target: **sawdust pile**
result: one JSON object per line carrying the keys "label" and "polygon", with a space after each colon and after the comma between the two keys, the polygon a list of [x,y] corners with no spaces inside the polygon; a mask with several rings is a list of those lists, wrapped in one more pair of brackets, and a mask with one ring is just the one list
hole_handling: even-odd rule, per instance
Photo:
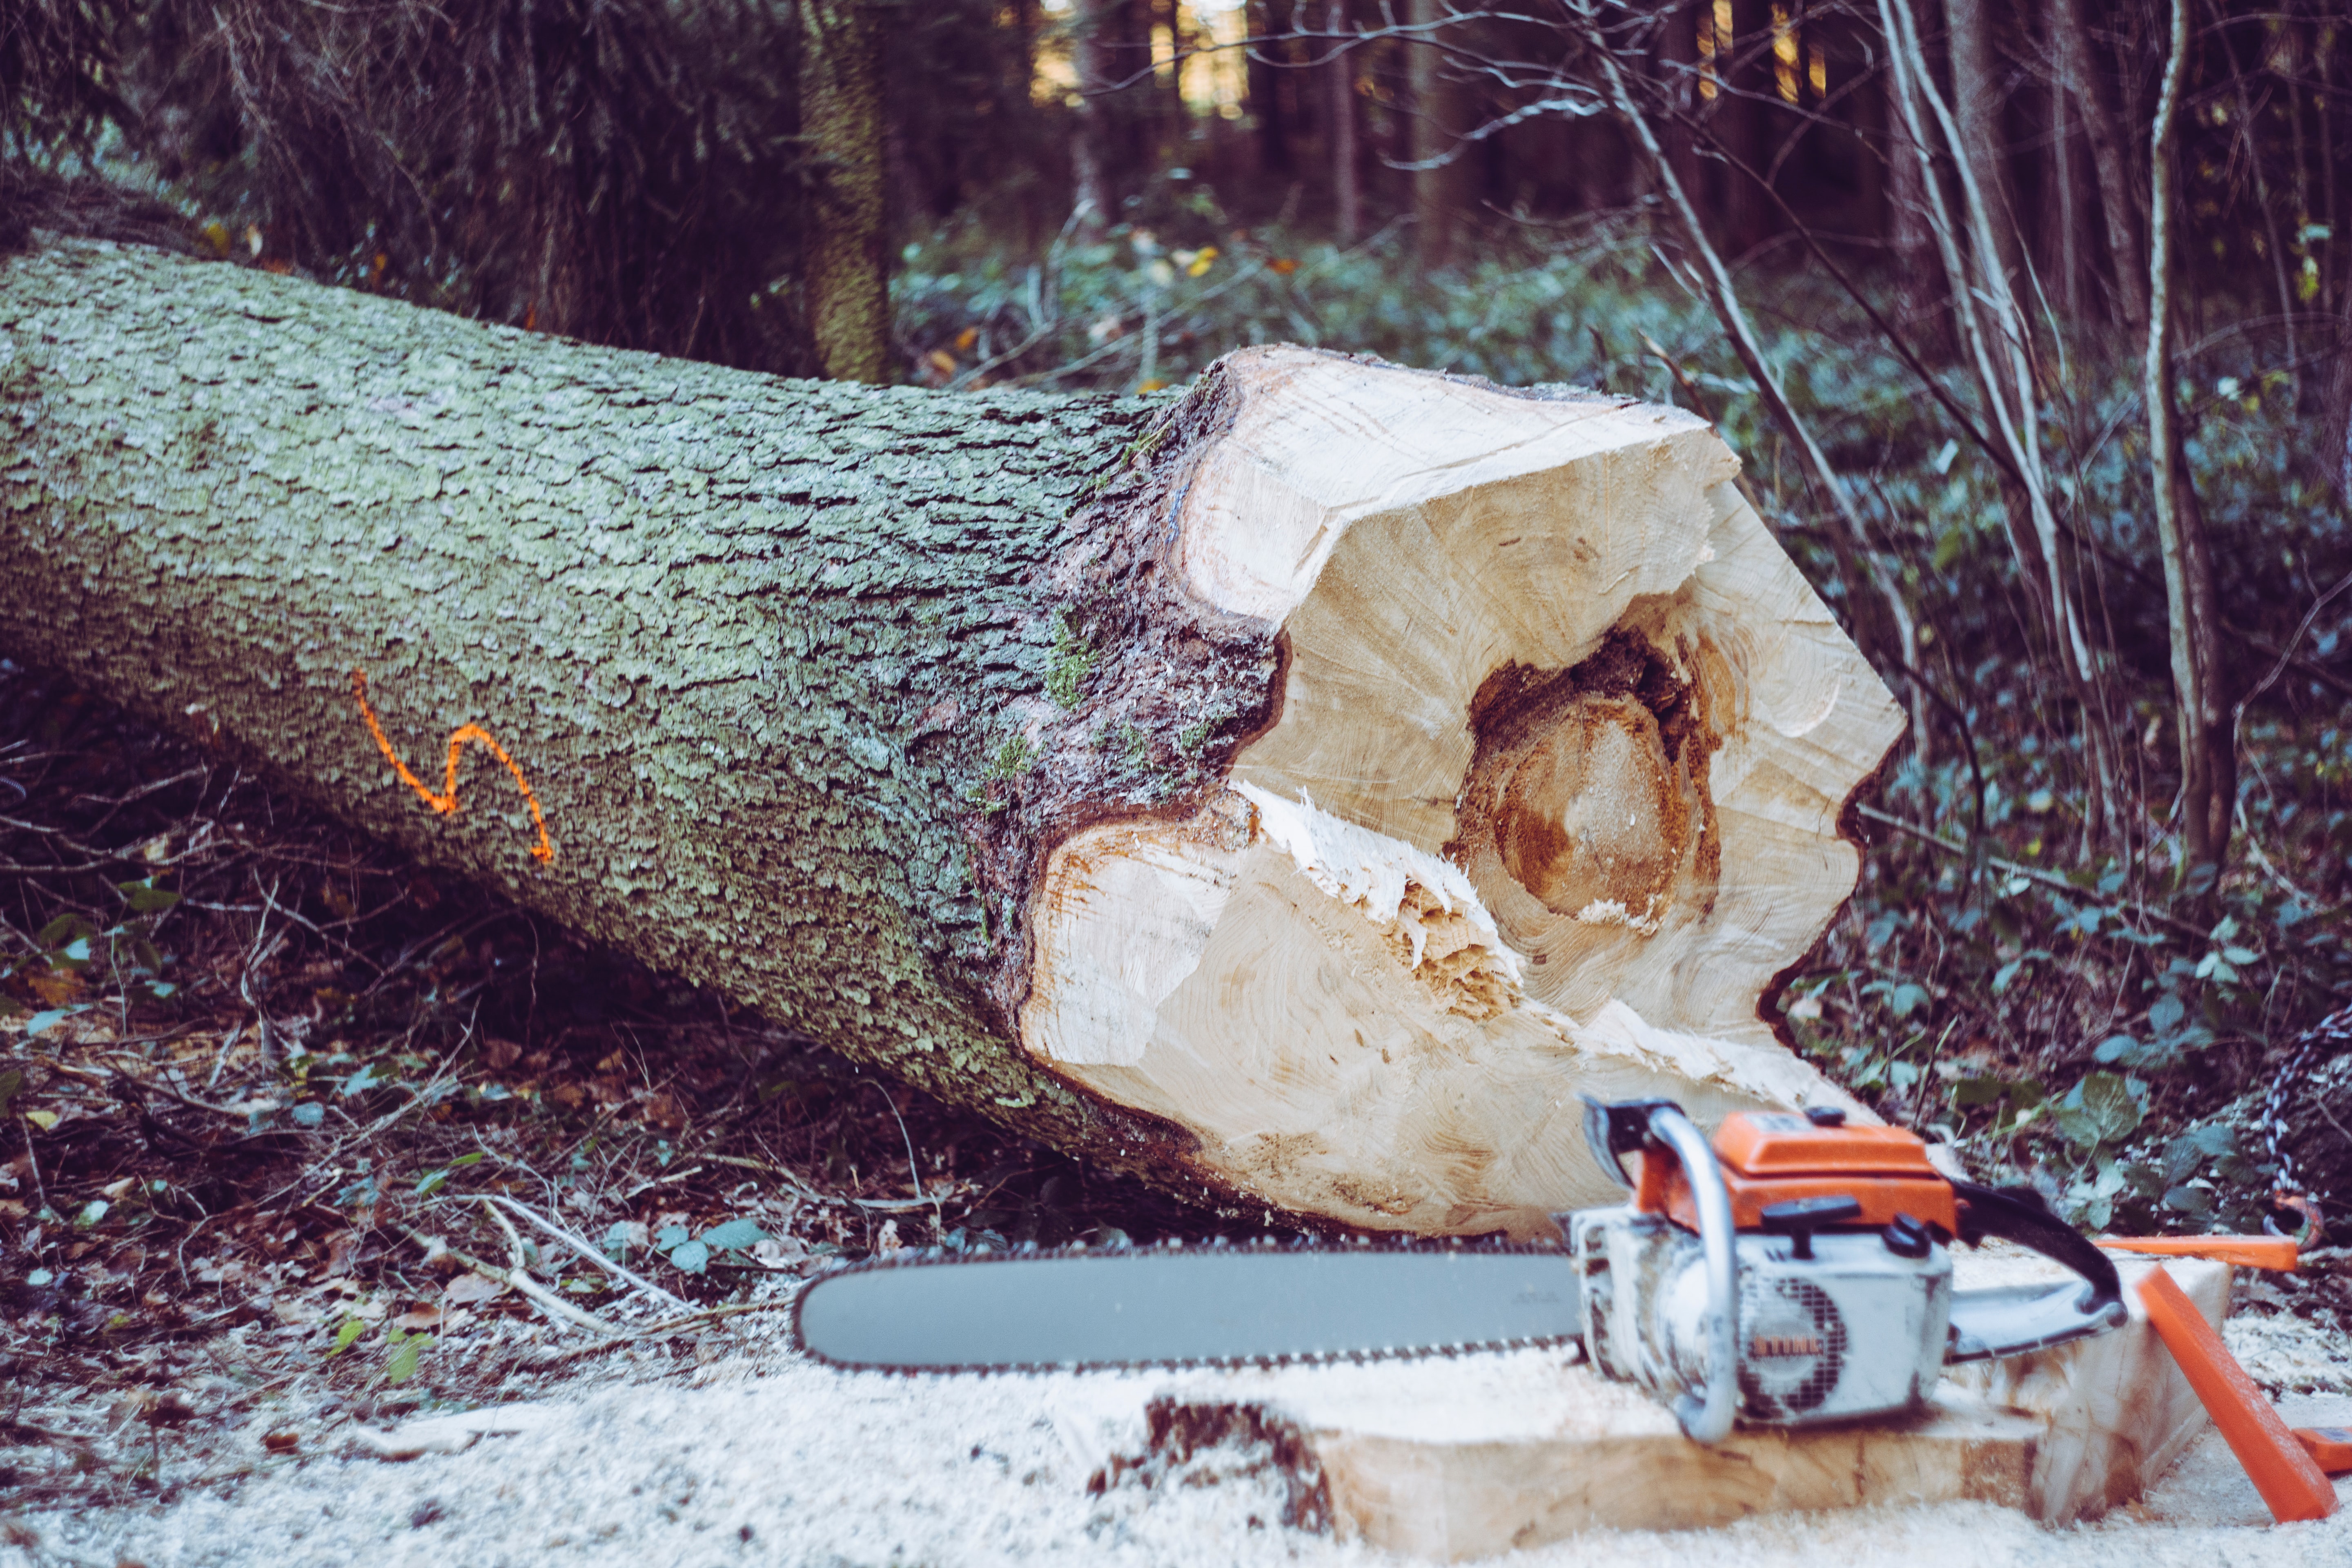
{"label": "sawdust pile", "polygon": [[[1240,1441],[1197,1454],[1181,1466],[1090,1489],[1104,1458],[1071,1411],[1141,1401],[1150,1377],[1104,1375],[919,1380],[836,1374],[799,1361],[769,1324],[679,1380],[563,1389],[481,1425],[508,1433],[477,1437],[446,1417],[404,1427],[436,1451],[403,1463],[375,1457],[387,1444],[284,1408],[257,1410],[246,1437],[263,1468],[236,1489],[191,1489],[169,1508],[23,1517],[16,1544],[0,1543],[0,1568],[77,1563],[205,1568],[481,1564],[1347,1564],[1396,1562],[1384,1553],[1283,1525],[1288,1483],[1264,1444]],[[1811,1568],[1822,1563],[1900,1563],[1905,1568],[2190,1568],[2352,1563],[2352,1510],[2321,1524],[2263,1528],[2250,1487],[2210,1435],[2145,1504],[2096,1525],[2051,1532],[2010,1510],[1975,1504],[1762,1518],[1715,1531],[1589,1534],[1512,1558],[1528,1568]],[[2352,1387],[2352,1349],[2314,1331],[2275,1327],[2233,1337]],[[2287,1395],[2286,1411],[2298,1421],[2352,1419],[2352,1399]],[[261,1433],[302,1432],[301,1452],[274,1460],[261,1452]]]}

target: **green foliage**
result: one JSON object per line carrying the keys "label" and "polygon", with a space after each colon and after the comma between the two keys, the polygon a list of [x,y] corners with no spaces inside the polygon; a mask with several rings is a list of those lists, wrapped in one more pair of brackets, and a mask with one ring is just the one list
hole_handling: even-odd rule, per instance
{"label": "green foliage", "polygon": [[421,1177],[414,1188],[415,1195],[421,1197],[433,1195],[445,1185],[455,1171],[480,1163],[487,1156],[481,1152],[478,1151],[452,1160],[443,1166]]}
{"label": "green foliage", "polygon": [[382,1373],[385,1382],[395,1386],[406,1382],[416,1373],[421,1356],[431,1338],[425,1331],[404,1331],[396,1325],[387,1327],[385,1340],[388,1354]]}
{"label": "green foliage", "polygon": [[0,1017],[26,1016],[25,1034],[28,1038],[40,1037],[67,1018],[89,1011],[91,1004],[78,999],[95,988],[113,989],[126,1004],[163,1001],[177,993],[177,984],[160,978],[171,961],[152,940],[157,919],[179,901],[179,894],[156,886],[152,877],[117,884],[111,889],[121,909],[117,918],[104,926],[79,913],[60,914],[35,932],[31,945],[11,955],[0,955],[0,987],[14,984],[22,991],[55,1005],[37,1009],[0,990]]}
{"label": "green foliage", "polygon": [[703,1275],[715,1262],[732,1267],[744,1266],[741,1256],[770,1237],[750,1218],[739,1217],[715,1226],[695,1237],[684,1225],[668,1225],[653,1237],[653,1245],[672,1266],[689,1275]]}

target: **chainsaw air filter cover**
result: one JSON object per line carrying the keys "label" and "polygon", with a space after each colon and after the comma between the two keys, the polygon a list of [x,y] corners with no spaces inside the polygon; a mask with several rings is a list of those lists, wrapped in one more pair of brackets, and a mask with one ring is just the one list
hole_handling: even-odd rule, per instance
{"label": "chainsaw air filter cover", "polygon": [[[1949,1253],[1931,1240],[1916,1258],[1896,1250],[1878,1232],[1818,1234],[1801,1258],[1792,1238],[1749,1234],[1738,1237],[1739,1415],[1749,1424],[1794,1425],[1903,1411],[1925,1403],[1941,1373],[1951,1301]],[[1670,1399],[1707,1383],[1706,1289],[1700,1238],[1662,1216],[1623,1207],[1579,1212],[1570,1222],[1571,1246],[1580,1278],[1585,1341],[1599,1370]]]}

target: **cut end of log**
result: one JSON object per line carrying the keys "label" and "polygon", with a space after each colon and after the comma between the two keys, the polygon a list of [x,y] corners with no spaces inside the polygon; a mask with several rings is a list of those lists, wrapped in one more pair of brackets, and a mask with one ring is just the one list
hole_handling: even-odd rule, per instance
{"label": "cut end of log", "polygon": [[1813,943],[1853,887],[1859,857],[1836,829],[1843,805],[1902,731],[1895,703],[1737,491],[1730,451],[1694,416],[1601,397],[1542,397],[1333,355],[1276,348],[1223,361],[1221,430],[1189,457],[1170,553],[1192,600],[1278,631],[1288,653],[1271,723],[1237,749],[1225,778],[1176,818],[1096,822],[1053,847],[1035,881],[1020,1044],[1071,1083],[1188,1130],[1197,1174],[1219,1189],[1357,1226],[1540,1236],[1549,1212],[1607,1199],[1612,1189],[1581,1147],[1580,1095],[1671,1094],[1707,1120],[1745,1106],[1852,1102],[1787,1052],[1756,1010],[1772,979]]}

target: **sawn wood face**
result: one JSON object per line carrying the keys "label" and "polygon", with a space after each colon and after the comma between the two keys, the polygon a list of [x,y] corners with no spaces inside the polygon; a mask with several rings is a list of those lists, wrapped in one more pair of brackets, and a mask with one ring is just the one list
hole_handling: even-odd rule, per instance
{"label": "sawn wood face", "polygon": [[1787,1052],[1756,1012],[1762,991],[1813,942],[1853,888],[1859,857],[1836,830],[1840,810],[1903,729],[1892,700],[1730,483],[1738,464],[1708,428],[1687,415],[1598,397],[1534,396],[1327,355],[1254,350],[1222,362],[1239,407],[1199,462],[1182,505],[1178,551],[1193,592],[1219,608],[1278,623],[1289,653],[1278,721],[1239,750],[1225,790],[1180,821],[1109,823],[1076,834],[1050,855],[1041,883],[1022,1044],[1078,1085],[1191,1129],[1202,1177],[1286,1207],[1377,1228],[1544,1235],[1549,1213],[1612,1197],[1573,1131],[1581,1095],[1679,1097],[1704,1123],[1737,1108],[1852,1102]]}

